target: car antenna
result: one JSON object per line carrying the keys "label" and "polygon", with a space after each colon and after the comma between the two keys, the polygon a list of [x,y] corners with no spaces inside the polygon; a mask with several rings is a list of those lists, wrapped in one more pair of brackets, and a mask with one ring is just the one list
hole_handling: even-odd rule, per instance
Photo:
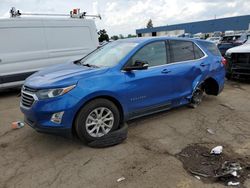
{"label": "car antenna", "polygon": [[102,19],[100,14],[96,15],[88,15],[87,12],[80,12],[80,9],[72,9],[74,10],[70,11],[70,14],[62,14],[54,13],[56,14],[52,13],[24,13],[22,12],[21,14],[20,10],[16,10],[15,6],[14,8],[13,6],[10,10],[10,16],[11,18],[20,17],[21,15],[30,16],[30,15],[33,16],[71,16],[69,17],[74,18],[85,19],[86,17],[97,18]]}

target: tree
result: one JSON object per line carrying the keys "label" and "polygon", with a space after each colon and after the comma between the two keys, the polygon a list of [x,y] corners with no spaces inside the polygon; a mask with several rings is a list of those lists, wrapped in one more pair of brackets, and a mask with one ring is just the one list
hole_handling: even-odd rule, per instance
{"label": "tree", "polygon": [[150,18],[147,24],[147,28],[153,28],[153,23],[151,19]]}
{"label": "tree", "polygon": [[127,38],[131,38],[138,37],[136,35],[128,34]]}
{"label": "tree", "polygon": [[115,35],[110,38],[113,40],[118,40],[120,38],[116,35]]}
{"label": "tree", "polygon": [[98,33],[99,37],[99,42],[107,41],[108,42],[109,41],[109,37],[105,29],[102,29],[104,30],[100,30]]}

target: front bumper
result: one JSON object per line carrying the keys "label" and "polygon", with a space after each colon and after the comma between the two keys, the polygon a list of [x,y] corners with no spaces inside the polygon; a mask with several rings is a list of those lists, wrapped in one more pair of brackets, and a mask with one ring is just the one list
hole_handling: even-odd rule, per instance
{"label": "front bumper", "polygon": [[[250,75],[250,54],[238,53],[240,54],[234,53],[236,54],[232,54],[229,58],[229,56],[226,57],[228,63],[226,67],[227,75],[232,75],[232,76],[236,75],[243,76],[241,77],[245,76],[249,77]],[[246,56],[245,57],[243,60],[242,56]]]}
{"label": "front bumper", "polygon": [[30,120],[25,116],[24,118],[24,122],[30,126],[30,127],[34,128],[37,132],[51,134],[57,135],[69,138],[72,138],[72,132],[70,128],[59,128],[47,127],[43,125],[40,125]]}
{"label": "front bumper", "polygon": [[[76,114],[79,107],[80,99],[77,98],[68,93],[62,96],[44,100],[35,100],[31,107],[25,107],[21,101],[20,108],[21,110],[24,115],[25,122],[33,128],[39,132],[55,134],[64,136],[69,137],[71,137],[72,130],[72,126],[74,121],[74,118]],[[54,113],[58,113],[59,112],[64,112],[63,117],[62,115],[61,123],[56,123],[51,121],[51,118]]]}

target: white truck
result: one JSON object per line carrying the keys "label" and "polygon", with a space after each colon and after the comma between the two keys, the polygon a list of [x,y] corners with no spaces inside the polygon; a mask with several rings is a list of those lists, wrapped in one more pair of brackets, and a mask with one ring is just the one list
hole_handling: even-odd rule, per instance
{"label": "white truck", "polygon": [[226,53],[227,64],[226,67],[226,76],[229,80],[232,77],[236,76],[246,78],[250,78],[250,33],[246,36],[248,37],[246,42],[243,45],[228,49]]}
{"label": "white truck", "polygon": [[45,67],[78,59],[83,57],[98,47],[98,37],[94,19],[85,19],[85,13],[78,17],[79,11],[74,12],[74,17],[71,12],[71,17],[65,18],[54,17],[52,18],[40,17],[36,18],[32,17],[20,17],[20,11],[12,13],[11,18],[0,19],[0,43],[1,41],[0,50],[0,90],[2,89],[21,86],[26,78],[35,72],[40,70]]}

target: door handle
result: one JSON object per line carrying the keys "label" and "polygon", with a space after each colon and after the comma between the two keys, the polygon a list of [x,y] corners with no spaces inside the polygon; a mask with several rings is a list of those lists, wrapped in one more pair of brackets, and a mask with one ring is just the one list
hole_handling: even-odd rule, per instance
{"label": "door handle", "polygon": [[201,63],[200,66],[205,67],[205,66],[209,66],[209,64],[207,63]]}
{"label": "door handle", "polygon": [[165,69],[164,70],[163,68],[162,73],[167,74],[171,72],[171,70]]}

